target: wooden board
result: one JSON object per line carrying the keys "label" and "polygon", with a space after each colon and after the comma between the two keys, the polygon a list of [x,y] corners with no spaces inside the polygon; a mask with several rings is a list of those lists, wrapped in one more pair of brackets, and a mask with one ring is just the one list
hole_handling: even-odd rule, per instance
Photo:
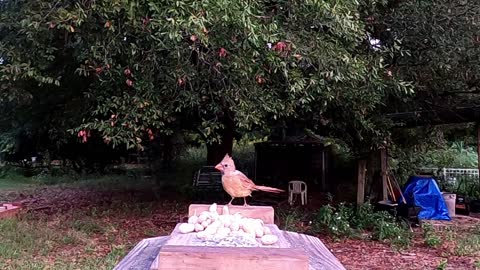
{"label": "wooden board", "polygon": [[16,216],[22,206],[15,204],[0,204],[0,218],[7,218]]}
{"label": "wooden board", "polygon": [[[294,246],[303,249],[309,257],[309,270],[345,270],[345,268],[326,246],[323,244],[321,240],[315,237],[291,232],[282,231],[284,237],[290,241]],[[137,244],[120,262],[113,270],[159,270],[158,262],[160,249],[166,242],[170,236],[162,236],[160,237],[144,239]],[[371,268],[375,268],[373,264]]]}
{"label": "wooden board", "polygon": [[205,246],[205,242],[197,238],[195,233],[190,233],[184,234],[179,231],[180,224],[178,224],[160,252],[156,262],[159,270],[202,269],[229,270],[258,269],[258,270],[277,269],[281,270],[285,269],[308,269],[308,257],[305,251],[298,248],[292,249],[290,243],[284,236],[282,231],[274,224],[265,224],[269,227],[273,234],[279,237],[279,241],[273,245],[263,245],[257,237],[258,247],[227,247]]}
{"label": "wooden board", "polygon": [[[318,238],[297,233],[281,231],[273,222],[274,218],[274,212],[272,207],[258,206],[245,207],[241,206],[233,206],[229,208],[231,214],[240,213],[245,217],[258,218],[262,219],[274,234],[278,236],[279,240],[276,245],[252,247],[222,247],[199,245],[192,245],[196,238],[196,234],[181,234],[177,226],[170,236],[159,237],[158,240],[145,239],[130,252],[114,270],[131,270],[135,269],[154,270],[179,270],[200,269],[223,270],[265,270],[269,269],[284,270],[290,269],[307,270],[345,270],[343,266]],[[189,217],[195,212],[200,213],[207,210],[210,205],[190,205]],[[223,206],[218,206],[217,212],[222,213]],[[150,268],[144,267],[150,264]]]}
{"label": "wooden board", "polygon": [[[233,205],[229,207],[229,213],[232,214],[239,213],[243,215],[241,216],[252,218],[259,219],[263,220],[265,224],[274,224],[274,211],[273,207],[269,206],[241,206]],[[202,211],[208,211],[210,205],[204,204],[191,204],[189,207],[189,211],[188,215],[189,217],[195,214],[199,215]],[[222,214],[223,209],[223,205],[217,205],[217,213]]]}
{"label": "wooden board", "polygon": [[[292,243],[293,248],[298,248],[304,250],[308,254],[309,258],[309,263],[310,267],[309,270],[345,270],[345,267],[341,263],[332,253],[322,242],[319,238],[303,234],[296,233],[292,232],[288,232],[284,231],[285,238]],[[374,264],[370,269],[374,269],[375,268]]]}
{"label": "wooden board", "polygon": [[[191,233],[185,234],[181,233],[178,229],[180,224],[177,225],[171,234],[170,239],[164,245],[187,246],[203,246],[202,241],[197,238],[195,233]],[[291,245],[289,241],[285,238],[281,230],[274,224],[266,224],[274,235],[278,236],[278,242],[272,245],[262,245],[259,239],[257,237],[257,241],[261,247],[266,248],[289,248]]]}
{"label": "wooden board", "polygon": [[158,257],[159,252],[161,248],[169,238],[169,236],[163,236],[159,237],[151,238],[144,239],[137,244],[113,269],[114,270],[158,270],[158,265],[155,261]]}
{"label": "wooden board", "polygon": [[203,248],[188,246],[164,246],[160,251],[159,270],[195,270],[199,269],[220,270],[282,270],[309,270],[308,256],[302,251],[298,249],[283,249],[247,248],[232,248],[233,252],[227,248],[213,247],[201,247]]}

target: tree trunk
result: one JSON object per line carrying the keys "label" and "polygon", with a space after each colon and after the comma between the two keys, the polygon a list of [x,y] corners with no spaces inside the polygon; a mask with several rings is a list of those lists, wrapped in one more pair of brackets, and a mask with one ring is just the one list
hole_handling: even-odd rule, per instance
{"label": "tree trunk", "polygon": [[221,143],[218,143],[207,145],[207,165],[213,166],[219,163],[227,153],[232,156],[232,154],[234,137],[235,133],[235,124],[232,118],[228,117],[227,113],[223,119],[224,128],[221,133]]}
{"label": "tree trunk", "polygon": [[167,170],[170,170],[172,167],[173,153],[173,149],[172,136],[170,135],[166,135],[168,136],[164,136],[163,141],[163,146],[162,161],[163,165],[162,167]]}

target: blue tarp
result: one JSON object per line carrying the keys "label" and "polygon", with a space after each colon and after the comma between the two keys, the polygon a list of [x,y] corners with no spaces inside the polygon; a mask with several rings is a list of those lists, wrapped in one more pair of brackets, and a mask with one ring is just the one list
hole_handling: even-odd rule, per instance
{"label": "blue tarp", "polygon": [[418,215],[418,219],[446,220],[450,220],[447,207],[439,188],[436,182],[433,178],[429,177],[411,176],[404,188],[403,193],[406,199],[407,205],[413,205],[419,207],[422,209]]}

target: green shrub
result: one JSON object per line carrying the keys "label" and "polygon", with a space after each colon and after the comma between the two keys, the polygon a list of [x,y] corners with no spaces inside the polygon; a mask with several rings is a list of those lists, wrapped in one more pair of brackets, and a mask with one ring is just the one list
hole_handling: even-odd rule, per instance
{"label": "green shrub", "polygon": [[423,230],[424,244],[430,247],[436,247],[441,245],[442,243],[442,239],[436,234],[434,229],[432,225],[428,224],[425,224],[422,226]]}
{"label": "green shrub", "polygon": [[391,240],[397,243],[401,243],[401,242],[405,237],[409,238],[409,234],[405,232],[409,231],[403,225],[403,224],[381,219],[374,228],[372,232],[372,238],[380,241],[387,240]]}
{"label": "green shrub", "polygon": [[340,204],[338,208],[336,209],[330,205],[322,206],[316,215],[315,222],[313,226],[315,231],[322,232],[330,233],[337,237],[344,236],[351,236],[353,233],[350,223],[353,215],[353,209],[345,206],[344,204]]}
{"label": "green shrub", "polygon": [[380,211],[374,211],[373,206],[367,203],[357,208],[341,204],[336,208],[330,205],[326,205],[320,208],[314,219],[313,228],[315,232],[321,232],[331,234],[335,237],[349,237],[356,236],[361,232],[369,232],[372,239],[381,241],[388,240],[395,246],[404,247],[409,246],[411,239],[411,234],[406,223],[398,223],[393,216],[386,212]]}
{"label": "green shrub", "polygon": [[363,205],[359,206],[357,210],[356,215],[354,215],[352,222],[355,227],[362,230],[371,230],[375,226],[378,221],[379,217],[382,219],[385,213],[383,212],[375,212],[372,205],[369,203],[364,203]]}

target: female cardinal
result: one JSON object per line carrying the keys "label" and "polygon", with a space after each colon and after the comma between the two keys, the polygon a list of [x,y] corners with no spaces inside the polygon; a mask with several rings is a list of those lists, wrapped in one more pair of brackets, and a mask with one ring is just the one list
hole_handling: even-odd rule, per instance
{"label": "female cardinal", "polygon": [[222,173],[222,183],[224,190],[233,198],[227,205],[231,205],[233,200],[238,197],[238,198],[243,197],[244,199],[244,206],[248,206],[246,200],[246,196],[251,196],[252,191],[262,191],[276,193],[284,192],[285,191],[275,188],[255,185],[252,180],[251,180],[240,171],[236,170],[234,162],[232,158],[227,154],[226,154],[222,161],[214,167]]}

